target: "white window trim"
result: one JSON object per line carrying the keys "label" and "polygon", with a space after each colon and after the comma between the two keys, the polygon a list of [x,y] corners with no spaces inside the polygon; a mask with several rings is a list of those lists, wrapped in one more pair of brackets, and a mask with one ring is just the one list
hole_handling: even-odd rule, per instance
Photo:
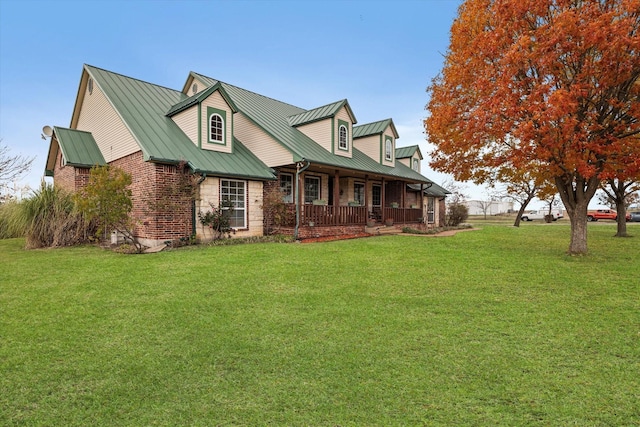
{"label": "white window trim", "polygon": [[[339,143],[338,148],[341,150],[348,151],[349,149],[349,137],[348,130],[347,126],[343,125],[340,125],[338,135],[339,133]],[[342,134],[341,132],[343,128],[344,130],[344,147],[342,144],[343,142],[341,138]]]}
{"label": "white window trim", "polygon": [[244,187],[244,198],[243,219],[244,225],[241,227],[231,227],[232,229],[237,230],[244,230],[248,229],[248,181],[229,179],[220,179],[219,203],[221,203],[223,199],[223,192],[222,190],[223,186],[223,182],[238,182],[243,183]]}
{"label": "white window trim", "polygon": [[[214,112],[209,116],[209,120],[208,121],[209,125],[208,130],[209,130],[208,141],[210,143],[220,144],[224,145],[225,143],[225,121],[223,117],[219,114]],[[222,125],[222,139],[220,140],[216,140],[212,139],[211,134],[212,136],[212,120],[214,116],[215,116],[219,118]]]}
{"label": "white window trim", "polygon": [[[392,161],[393,159],[393,143],[392,139],[388,138],[385,138],[385,160],[388,161]],[[387,146],[391,147],[389,148],[391,149],[387,150]]]}

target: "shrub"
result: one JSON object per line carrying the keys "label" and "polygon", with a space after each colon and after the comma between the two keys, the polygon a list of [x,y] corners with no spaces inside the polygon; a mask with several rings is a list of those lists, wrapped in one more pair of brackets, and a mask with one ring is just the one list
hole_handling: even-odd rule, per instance
{"label": "shrub", "polygon": [[445,220],[447,226],[457,226],[462,223],[466,221],[468,217],[468,208],[463,204],[459,202],[454,202],[449,204]]}
{"label": "shrub", "polygon": [[96,237],[102,235],[106,236],[114,230],[124,236],[125,240],[136,248],[137,252],[142,252],[143,246],[134,238],[134,231],[135,221],[130,215],[133,207],[132,192],[129,187],[132,181],[131,175],[116,167],[108,166],[93,166],[90,171],[88,184],[75,195],[75,201],[79,209],[84,215],[97,223]]}
{"label": "shrub", "polygon": [[232,229],[230,225],[230,217],[233,210],[233,203],[227,200],[223,200],[218,207],[210,203],[211,210],[206,212],[198,211],[198,217],[200,222],[203,226],[211,228],[213,232],[213,240],[224,238],[226,234],[228,237]]}

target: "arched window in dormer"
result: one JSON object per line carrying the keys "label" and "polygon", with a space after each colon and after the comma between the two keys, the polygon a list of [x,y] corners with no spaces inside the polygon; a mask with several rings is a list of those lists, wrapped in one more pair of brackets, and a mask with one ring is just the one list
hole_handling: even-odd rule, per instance
{"label": "arched window in dormer", "polygon": [[224,144],[224,120],[222,116],[217,113],[212,113],[209,118],[209,142],[215,143]]}
{"label": "arched window in dormer", "polygon": [[413,170],[419,172],[419,159],[415,159],[414,157],[413,162]]}
{"label": "arched window in dormer", "polygon": [[339,130],[339,149],[344,150],[348,150],[348,134],[347,127],[344,125],[340,125]]}
{"label": "arched window in dormer", "polygon": [[390,161],[393,159],[392,154],[393,148],[393,144],[391,138],[387,138],[385,141],[385,160]]}

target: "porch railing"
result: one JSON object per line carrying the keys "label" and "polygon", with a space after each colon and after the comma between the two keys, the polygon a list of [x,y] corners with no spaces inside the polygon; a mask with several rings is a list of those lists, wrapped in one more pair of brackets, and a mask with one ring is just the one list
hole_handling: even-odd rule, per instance
{"label": "porch railing", "polygon": [[396,208],[385,207],[383,210],[382,220],[385,221],[388,219],[392,219],[394,223],[410,223],[419,222],[422,216],[422,210],[415,208]]}
{"label": "porch railing", "polygon": [[[308,205],[306,204],[301,207],[300,214],[300,221],[301,225],[308,225],[311,223],[316,226],[347,225],[364,225],[371,216],[367,207],[359,206],[341,206],[319,205]],[[418,223],[422,217],[422,210],[413,208],[383,208],[382,212],[376,212],[375,219],[381,220],[392,219],[394,223]]]}
{"label": "porch railing", "polygon": [[305,225],[312,223],[318,226],[335,225],[350,225],[365,224],[367,219],[367,208],[359,206],[338,206],[316,205],[303,205],[301,212],[301,223]]}

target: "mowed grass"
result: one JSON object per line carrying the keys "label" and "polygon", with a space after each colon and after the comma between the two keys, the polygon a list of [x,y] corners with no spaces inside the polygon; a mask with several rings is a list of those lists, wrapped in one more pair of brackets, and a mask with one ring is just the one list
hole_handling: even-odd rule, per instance
{"label": "mowed grass", "polygon": [[120,255],[93,247],[24,251],[24,240],[0,240],[0,425],[122,426],[163,425],[221,426],[240,425],[386,426],[405,425],[533,425],[625,426],[640,425],[640,225],[629,224],[634,238],[613,238],[615,225],[589,226],[589,256],[566,257],[570,228],[565,224],[534,225],[518,228],[491,225],[451,237],[389,236],[315,244],[259,244],[185,249],[146,255]]}

